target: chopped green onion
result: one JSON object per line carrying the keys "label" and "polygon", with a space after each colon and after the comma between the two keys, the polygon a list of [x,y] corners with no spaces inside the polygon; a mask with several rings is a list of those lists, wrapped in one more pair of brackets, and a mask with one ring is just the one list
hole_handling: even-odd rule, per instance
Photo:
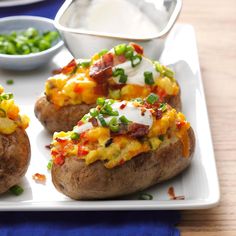
{"label": "chopped green onion", "polygon": [[174,73],[170,68],[166,67],[165,66],[165,70],[164,75],[170,78],[173,78],[174,77]]}
{"label": "chopped green onion", "polygon": [[96,117],[99,113],[97,109],[96,108],[92,108],[91,110],[90,108],[90,114],[92,117]]}
{"label": "chopped green onion", "polygon": [[161,134],[158,138],[162,141],[164,141],[164,136],[162,135]]}
{"label": "chopped green onion", "polygon": [[142,56],[140,55],[136,55],[131,58],[131,63],[132,67],[135,67],[140,64],[142,60]]}
{"label": "chopped green onion", "polygon": [[131,59],[133,57],[134,53],[134,48],[132,46],[128,45],[126,48],[125,56],[127,59]]}
{"label": "chopped green onion", "polygon": [[153,73],[148,71],[145,71],[144,74],[145,84],[152,85],[154,84]]}
{"label": "chopped green onion", "polygon": [[77,133],[73,132],[70,137],[72,140],[78,140],[80,137],[81,136]]}
{"label": "chopped green onion", "polygon": [[4,109],[0,108],[0,117],[6,117],[6,111]]}
{"label": "chopped green onion", "polygon": [[81,121],[84,122],[91,117],[90,116],[89,114],[85,114],[82,118]]}
{"label": "chopped green onion", "polygon": [[109,127],[112,132],[118,132],[119,130],[119,125],[117,119],[118,118],[113,117],[110,121],[109,123]]}
{"label": "chopped green onion", "polygon": [[164,69],[162,65],[158,62],[157,61],[154,63],[156,71],[160,73],[161,74],[165,73],[164,72]]}
{"label": "chopped green onion", "polygon": [[91,62],[91,60],[87,59],[89,60],[84,60],[80,62],[80,65],[84,68],[86,68],[90,66]]}
{"label": "chopped green onion", "polygon": [[162,112],[166,111],[167,109],[167,104],[165,103],[161,103],[159,108],[160,108]]}
{"label": "chopped green onion", "polygon": [[119,119],[122,123],[127,124],[130,122],[123,114]]}
{"label": "chopped green onion", "polygon": [[140,194],[138,199],[141,200],[152,200],[153,198],[153,196],[147,193],[144,193]]}
{"label": "chopped green onion", "polygon": [[17,196],[21,195],[24,191],[24,189],[18,185],[16,185],[12,187],[8,190],[11,192],[11,193]]}
{"label": "chopped green onion", "polygon": [[1,95],[0,96],[0,101],[3,100],[9,100],[13,98],[13,94],[11,93],[5,93]]}
{"label": "chopped green onion", "polygon": [[47,167],[47,169],[50,170],[52,169],[52,165],[53,163],[52,159],[48,162]]}
{"label": "chopped green onion", "polygon": [[115,70],[114,70],[112,75],[115,77],[122,75],[126,74],[125,73],[123,68],[115,68]]}
{"label": "chopped green onion", "polygon": [[137,98],[130,100],[133,101],[137,102],[141,104],[145,103],[144,102],[142,98]]}
{"label": "chopped green onion", "polygon": [[97,98],[97,102],[96,100],[97,105],[103,106],[105,102],[105,99],[101,97]]}
{"label": "chopped green onion", "polygon": [[107,124],[102,114],[99,114],[98,117],[98,119],[103,127],[106,127],[107,125]]}
{"label": "chopped green onion", "polygon": [[99,57],[100,57],[107,53],[108,51],[108,49],[104,49],[102,50],[98,53]]}
{"label": "chopped green onion", "polygon": [[158,95],[157,95],[153,93],[152,93],[147,97],[146,101],[150,104],[153,104],[158,101],[159,98]]}
{"label": "chopped green onion", "polygon": [[128,76],[126,75],[120,75],[119,82],[122,83],[126,83],[127,81]]}
{"label": "chopped green onion", "polygon": [[109,96],[114,99],[120,99],[121,95],[121,93],[120,89],[114,90],[109,89]]}
{"label": "chopped green onion", "polygon": [[14,82],[14,80],[8,80],[5,82],[9,85],[12,85]]}
{"label": "chopped green onion", "polygon": [[125,44],[121,44],[116,46],[115,45],[114,50],[116,55],[118,56],[124,54],[126,50],[127,45]]}

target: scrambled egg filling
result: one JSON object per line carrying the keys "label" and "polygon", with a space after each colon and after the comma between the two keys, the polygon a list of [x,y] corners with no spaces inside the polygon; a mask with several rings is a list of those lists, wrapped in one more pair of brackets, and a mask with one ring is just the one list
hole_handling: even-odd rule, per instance
{"label": "scrambled egg filling", "polygon": [[10,134],[14,132],[18,126],[19,127],[25,129],[28,127],[29,119],[27,116],[21,115],[19,113],[19,108],[14,102],[12,94],[5,94],[3,88],[0,84],[0,133],[6,134]]}
{"label": "scrambled egg filling", "polygon": [[140,154],[158,149],[162,145],[166,145],[173,136],[181,139],[184,148],[183,155],[188,158],[189,147],[187,131],[190,126],[181,112],[177,113],[175,109],[171,109],[164,112],[162,118],[157,120],[153,116],[153,124],[149,131],[148,135],[141,139],[133,138],[127,135],[117,135],[112,138],[109,128],[105,127],[95,127],[81,134],[78,140],[73,140],[73,131],[54,133],[51,152],[55,164],[63,164],[66,157],[76,156],[80,159],[83,159],[87,165],[91,164],[98,160],[103,161],[106,168],[112,168],[120,165]]}

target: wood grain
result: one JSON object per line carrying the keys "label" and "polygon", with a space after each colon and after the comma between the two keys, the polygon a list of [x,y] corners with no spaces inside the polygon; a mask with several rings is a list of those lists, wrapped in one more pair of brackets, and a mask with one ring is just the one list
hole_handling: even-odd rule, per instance
{"label": "wood grain", "polygon": [[216,159],[220,183],[221,195],[221,201],[218,207],[213,209],[205,210],[183,211],[181,224],[179,226],[181,230],[181,235],[186,236],[190,235],[195,236],[201,235],[208,236],[231,236],[236,235],[236,121],[236,57],[236,0],[229,0],[225,1],[221,0],[197,0],[184,0],[182,11],[178,22],[189,23],[193,25],[196,31],[200,62],[209,115]]}

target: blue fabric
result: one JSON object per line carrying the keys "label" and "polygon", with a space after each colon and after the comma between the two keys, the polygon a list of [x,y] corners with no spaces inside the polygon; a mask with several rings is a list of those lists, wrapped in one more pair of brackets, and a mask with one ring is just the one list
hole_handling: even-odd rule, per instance
{"label": "blue fabric", "polygon": [[0,17],[3,17],[17,15],[29,15],[40,16],[49,18],[54,19],[55,16],[58,10],[65,0],[44,0],[44,1],[26,5],[15,6],[9,7],[0,7]]}
{"label": "blue fabric", "polygon": [[179,221],[180,214],[175,211],[119,211],[115,212],[10,212],[0,213],[0,236],[22,236],[20,235],[28,236],[32,235],[35,236],[53,235],[60,236],[135,236],[180,236],[179,231],[172,226]]}
{"label": "blue fabric", "polygon": [[[119,211],[117,212],[0,212],[0,236],[10,236],[14,235],[21,236],[21,235],[28,236],[32,235],[37,236],[51,235],[64,236],[112,236],[179,236],[179,230],[174,227],[175,224],[179,222],[180,218],[179,212],[175,211]],[[47,17],[53,19],[64,0],[48,0],[41,2],[22,6],[6,7],[0,8],[0,17],[15,15],[33,15]]]}

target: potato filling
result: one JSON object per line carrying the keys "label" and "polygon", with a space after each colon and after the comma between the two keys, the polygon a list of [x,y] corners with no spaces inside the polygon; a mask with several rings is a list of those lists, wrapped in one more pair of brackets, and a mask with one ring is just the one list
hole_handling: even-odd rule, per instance
{"label": "potato filling", "polygon": [[[173,139],[180,139],[183,145],[183,157],[189,157],[189,143],[187,131],[190,127],[183,114],[177,111],[165,103],[159,103],[156,99],[155,95],[150,96],[146,99],[137,99],[131,102],[126,101],[122,103],[118,101],[98,99],[98,107],[91,109],[89,114],[85,115],[79,123],[74,127],[73,131],[54,133],[51,149],[51,153],[54,164],[62,165],[67,157],[77,157],[84,160],[87,166],[97,161],[103,161],[106,168],[113,168],[120,165],[142,153],[156,150],[162,146],[168,144]],[[128,108],[136,110],[140,113],[140,119],[145,115],[147,116],[143,122],[137,118],[138,112],[133,120],[129,119],[123,115],[124,105]],[[146,120],[150,118],[151,122]],[[150,111],[151,117],[148,116]],[[138,119],[140,123],[136,123]]]}
{"label": "potato filling", "polygon": [[165,97],[179,94],[179,87],[175,80],[173,71],[169,68],[156,61],[148,60],[143,54],[143,50],[139,45],[131,43],[127,45],[125,44],[117,45],[109,51],[103,51],[94,55],[91,59],[87,60],[77,59],[79,60],[73,60],[65,67],[57,71],[55,75],[51,77],[46,81],[45,88],[45,94],[50,102],[60,107],[62,106],[80,104],[82,103],[91,104],[95,103],[97,98],[102,96],[114,99],[125,100],[130,100],[138,96],[144,98],[152,92],[158,95],[160,100],[164,101]]}
{"label": "potato filling", "polygon": [[24,115],[20,115],[20,111],[18,106],[15,103],[13,99],[13,94],[9,93],[4,93],[4,89],[0,84],[0,133],[6,134],[10,134],[14,132],[17,128],[18,127],[25,129],[27,128],[29,123],[29,119],[28,117]]}

